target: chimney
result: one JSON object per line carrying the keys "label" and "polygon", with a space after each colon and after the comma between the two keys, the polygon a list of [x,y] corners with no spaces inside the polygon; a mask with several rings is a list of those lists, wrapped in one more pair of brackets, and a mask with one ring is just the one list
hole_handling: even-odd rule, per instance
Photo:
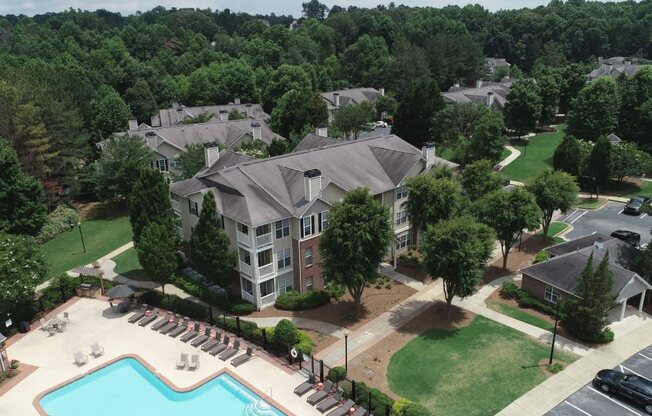
{"label": "chimney", "polygon": [[177,108],[177,122],[182,122],[185,118],[185,113],[183,109],[181,108]]}
{"label": "chimney", "polygon": [[234,100],[234,104],[236,105],[240,105],[241,103],[241,99],[239,98],[235,98]]}
{"label": "chimney", "polygon": [[328,128],[327,126],[323,124],[319,124],[316,128],[316,135],[322,137],[328,137]]}
{"label": "chimney", "polygon": [[246,106],[246,111],[247,117],[251,118],[253,115],[253,110],[252,105],[251,103],[247,103]]}
{"label": "chimney", "polygon": [[262,140],[262,129],[261,124],[257,122],[253,122],[252,124],[251,122],[253,142],[254,141],[259,140]]}
{"label": "chimney", "polygon": [[460,87],[460,83],[459,82],[455,82],[453,86],[456,88],[459,88]]}
{"label": "chimney", "polygon": [[156,133],[152,131],[149,131],[145,133],[146,143],[149,148],[153,150],[156,150],[157,146],[157,142]]}
{"label": "chimney", "polygon": [[483,84],[483,81],[481,80],[477,80],[476,83],[476,88],[482,88]]}
{"label": "chimney", "polygon": [[385,96],[385,89],[386,88],[382,87],[377,91],[379,91],[379,95],[381,96]]}
{"label": "chimney", "polygon": [[340,94],[336,92],[334,94],[333,92],[334,102],[335,107],[339,107],[340,105]]}
{"label": "chimney", "polygon": [[489,91],[487,94],[487,107],[492,108],[494,103],[494,93],[493,91]]}
{"label": "chimney", "polygon": [[433,142],[426,142],[423,144],[422,151],[422,156],[426,161],[426,169],[428,169],[434,164],[435,156],[435,143]]}
{"label": "chimney", "polygon": [[219,120],[222,121],[228,121],[228,112],[225,110],[219,110]]}
{"label": "chimney", "polygon": [[604,59],[601,55],[599,58],[598,56],[598,65],[602,65],[604,61]]}
{"label": "chimney", "polygon": [[594,247],[600,250],[604,249],[604,241],[601,239],[596,239],[594,243]]}
{"label": "chimney", "polygon": [[133,131],[138,130],[138,123],[136,119],[132,119],[128,121],[129,129],[129,131]]}
{"label": "chimney", "polygon": [[316,169],[312,169],[304,172],[304,195],[305,199],[309,202],[315,199],[320,196],[321,192],[321,186],[322,182],[321,174],[320,170]]}
{"label": "chimney", "polygon": [[219,158],[219,148],[217,144],[218,143],[206,143],[204,147],[205,147],[205,163],[206,167],[209,167],[213,165]]}

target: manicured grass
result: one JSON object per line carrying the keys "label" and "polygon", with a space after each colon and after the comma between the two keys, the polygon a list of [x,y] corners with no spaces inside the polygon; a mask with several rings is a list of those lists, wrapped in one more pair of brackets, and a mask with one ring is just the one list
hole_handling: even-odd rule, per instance
{"label": "manicured grass", "polygon": [[113,258],[116,264],[114,271],[119,274],[133,280],[138,280],[142,281],[147,280],[151,280],[142,267],[139,262],[136,249],[135,248],[131,248],[126,251]]}
{"label": "manicured grass", "polygon": [[555,150],[562,138],[564,134],[565,125],[559,125],[556,132],[546,133],[541,133],[529,139],[529,143],[526,150],[524,142],[514,141],[513,146],[521,152],[521,156],[503,169],[502,172],[508,179],[526,183],[530,183],[541,171],[552,168],[552,157]]}
{"label": "manicured grass", "polygon": [[[494,414],[544,380],[545,375],[538,363],[549,356],[549,346],[534,340],[522,333],[477,315],[469,325],[457,330],[432,329],[424,332],[393,355],[388,366],[388,380],[390,388],[399,395],[420,403],[429,409],[434,416],[481,416]],[[571,363],[576,357],[556,351],[556,358]]]}
{"label": "manicured grass", "polygon": [[637,186],[633,185],[634,190],[633,188],[631,191],[624,195],[624,196],[629,198],[640,195],[650,197],[652,197],[652,182],[645,181],[639,186]]}
{"label": "manicured grass", "polygon": [[[556,244],[565,241],[563,238],[556,236],[568,228],[568,224],[563,223],[559,222],[552,222],[550,225],[547,238]],[[537,236],[544,237],[542,230],[541,232],[537,233]]]}
{"label": "manicured grass", "polygon": [[[439,147],[437,150],[438,155],[437,156],[450,161],[455,161],[454,158],[454,152],[453,148],[447,147]],[[500,161],[504,160],[510,154],[509,150],[503,148],[503,150],[500,157]]]}
{"label": "manicured grass", "polygon": [[599,207],[603,204],[605,200],[602,198],[598,199],[594,198],[578,198],[578,200],[575,206],[575,208],[586,209],[595,209]]}
{"label": "manicured grass", "polygon": [[554,325],[519,308],[504,304],[493,299],[487,299],[485,303],[487,307],[500,313],[513,318],[552,332]]}
{"label": "manicured grass", "polygon": [[88,264],[109,253],[132,240],[132,232],[128,217],[124,216],[115,218],[82,220],[82,230],[87,252],[83,253],[79,230],[76,226],[72,231],[62,233],[53,239],[43,244],[42,248],[49,266],[48,277],[52,277],[78,266]]}

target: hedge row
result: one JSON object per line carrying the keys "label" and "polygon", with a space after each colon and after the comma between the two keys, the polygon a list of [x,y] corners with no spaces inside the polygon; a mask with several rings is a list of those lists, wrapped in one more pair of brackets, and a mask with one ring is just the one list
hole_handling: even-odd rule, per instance
{"label": "hedge row", "polygon": [[71,224],[77,224],[79,221],[79,216],[75,210],[62,204],[57,207],[54,211],[49,214],[37,237],[38,242],[43,243],[70,229]]}
{"label": "hedge row", "polygon": [[[557,312],[557,307],[535,298],[526,291],[520,288],[512,282],[504,282],[501,287],[500,292],[503,297],[511,299],[515,299],[520,307],[534,309],[554,317]],[[560,319],[563,320],[563,311],[560,310]]]}
{"label": "hedge row", "polygon": [[[363,382],[357,381],[355,382],[356,398],[357,403],[367,408],[371,413],[379,415],[387,415],[386,409],[392,408],[394,404],[394,400],[384,393],[377,389],[368,386]],[[344,388],[347,397],[351,397],[351,385],[347,383],[339,387]],[[370,399],[372,403],[368,403]]]}
{"label": "hedge row", "polygon": [[240,298],[230,297],[218,294],[213,292],[205,286],[192,281],[182,276],[177,275],[173,275],[169,282],[187,293],[200,299],[207,303],[227,312],[239,315],[246,315],[256,311],[256,306]]}
{"label": "hedge row", "polygon": [[301,310],[312,309],[329,303],[331,298],[330,294],[323,290],[317,290],[301,293],[294,291],[289,291],[284,294],[277,297],[275,304],[276,307],[283,310]]}

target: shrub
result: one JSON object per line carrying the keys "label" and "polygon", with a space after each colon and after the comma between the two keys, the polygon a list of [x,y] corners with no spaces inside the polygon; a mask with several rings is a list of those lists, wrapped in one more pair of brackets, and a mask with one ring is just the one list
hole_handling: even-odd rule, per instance
{"label": "shrub", "polygon": [[173,275],[170,279],[170,283],[191,295],[196,297],[201,300],[224,311],[240,315],[245,315],[256,311],[256,306],[240,298],[230,297],[215,293],[205,286],[190,280],[180,275]]}
{"label": "shrub", "polygon": [[228,309],[232,313],[240,315],[246,315],[256,311],[256,306],[249,302],[239,299],[234,302]]}
{"label": "shrub", "polygon": [[345,287],[342,285],[337,284],[330,282],[332,283],[327,283],[324,289],[332,299],[338,299],[345,295]]}
{"label": "shrub", "polygon": [[18,360],[12,359],[10,363],[10,365],[12,369],[16,369],[18,368],[20,364]]}
{"label": "shrub", "polygon": [[431,414],[426,408],[421,405],[417,403],[412,402],[407,399],[402,398],[396,401],[392,407],[391,416],[430,416]]}
{"label": "shrub", "polygon": [[74,209],[62,204],[57,207],[54,211],[49,214],[37,237],[38,242],[43,243],[55,237],[62,232],[70,230],[70,225],[79,223],[79,217],[77,213]]}
{"label": "shrub", "polygon": [[511,282],[504,282],[501,287],[500,292],[502,296],[506,298],[515,299],[518,295],[520,291],[520,289],[515,283]]}
{"label": "shrub", "polygon": [[147,291],[139,299],[144,303],[178,313],[191,318],[204,321],[208,319],[208,310],[202,305],[193,302],[189,300],[183,299],[175,295],[164,295],[155,291]]}
{"label": "shrub", "polygon": [[[502,284],[500,291],[502,297],[511,299],[515,299],[520,307],[534,309],[554,317],[557,312],[557,306],[542,301],[533,297],[526,291],[520,288],[512,282],[506,282]],[[560,319],[563,320],[563,313],[560,309],[559,313]]]}
{"label": "shrub", "polygon": [[279,346],[291,345],[294,346],[299,340],[299,334],[297,329],[295,325],[290,321],[286,319],[282,319],[276,326],[273,333],[273,342]]}
{"label": "shrub", "polygon": [[277,308],[285,310],[303,310],[315,308],[327,304],[330,300],[331,297],[329,293],[323,290],[315,290],[317,291],[312,291],[301,293],[294,291],[289,291],[277,298],[275,305]]}
{"label": "shrub", "polygon": [[558,363],[554,363],[550,365],[545,366],[550,373],[556,374],[564,369],[564,366],[562,364]]}
{"label": "shrub", "polygon": [[[387,395],[375,388],[370,388],[363,382],[355,381],[356,389],[356,401],[361,405],[366,406],[371,413],[376,414],[385,415],[388,407],[391,409],[395,402]],[[343,387],[347,396],[350,397],[350,387],[347,382]],[[371,397],[371,402],[369,405],[369,397]]]}
{"label": "shrub", "polygon": [[420,253],[416,249],[410,248],[408,251],[398,256],[398,262],[401,266],[412,269],[417,270],[423,270],[424,268],[421,257]]}
{"label": "shrub", "polygon": [[347,374],[347,370],[343,367],[339,366],[337,367],[331,368],[328,372],[327,378],[332,381],[334,382],[338,382],[345,379]]}
{"label": "shrub", "polygon": [[296,349],[305,354],[310,355],[312,352],[314,345],[312,339],[308,333],[304,331],[299,330],[299,340],[295,346]]}
{"label": "shrub", "polygon": [[533,262],[533,264],[536,264],[545,261],[549,260],[550,256],[548,252],[544,250],[542,250],[535,255]]}

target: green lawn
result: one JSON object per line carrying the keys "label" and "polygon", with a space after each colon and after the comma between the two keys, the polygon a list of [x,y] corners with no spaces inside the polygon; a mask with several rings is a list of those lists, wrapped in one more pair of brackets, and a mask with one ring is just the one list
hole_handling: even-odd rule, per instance
{"label": "green lawn", "polygon": [[502,314],[527,323],[538,327],[548,331],[552,332],[554,328],[554,324],[552,324],[519,308],[504,304],[493,299],[487,299],[485,303],[487,307]]}
{"label": "green lawn", "polygon": [[128,217],[124,216],[115,218],[82,220],[82,230],[87,252],[83,252],[79,231],[77,227],[71,231],[63,233],[42,245],[46,260],[49,264],[48,277],[56,276],[72,268],[90,263],[107,254],[113,250],[131,241],[132,237],[132,232]]}
{"label": "green lawn", "polygon": [[134,280],[151,280],[141,266],[138,259],[137,252],[134,248],[133,247],[113,258],[116,263],[115,272],[128,278]]}
{"label": "green lawn", "polygon": [[524,144],[516,142],[513,146],[519,150],[522,154],[517,159],[503,169],[502,173],[509,179],[526,183],[530,182],[542,171],[552,167],[552,156],[558,144],[564,135],[565,125],[559,125],[556,132],[546,133],[541,133],[529,139],[529,143],[526,150]]}
{"label": "green lawn", "polygon": [[[568,224],[563,223],[559,222],[551,222],[548,232],[548,236],[547,238],[556,244],[565,241],[563,238],[556,236],[568,228]],[[543,231],[542,231],[538,233],[537,232],[537,236],[543,237]]]}
{"label": "green lawn", "polygon": [[574,207],[576,208],[585,209],[595,209],[601,206],[605,200],[602,198],[598,199],[594,198],[578,198],[578,200]]}
{"label": "green lawn", "polygon": [[[434,416],[481,416],[494,414],[544,380],[545,376],[538,363],[549,356],[549,346],[534,340],[517,331],[478,315],[468,326],[457,330],[432,329],[424,332],[393,355],[388,366],[388,380],[390,388],[399,395],[420,403],[429,409]],[[568,363],[574,361],[576,357],[556,351],[555,357]]]}
{"label": "green lawn", "polygon": [[[443,146],[437,149],[437,156],[450,161],[455,161],[454,158],[454,152],[453,148],[447,147],[443,147]],[[507,157],[510,153],[507,149],[504,148],[501,154],[500,159],[501,161]]]}

